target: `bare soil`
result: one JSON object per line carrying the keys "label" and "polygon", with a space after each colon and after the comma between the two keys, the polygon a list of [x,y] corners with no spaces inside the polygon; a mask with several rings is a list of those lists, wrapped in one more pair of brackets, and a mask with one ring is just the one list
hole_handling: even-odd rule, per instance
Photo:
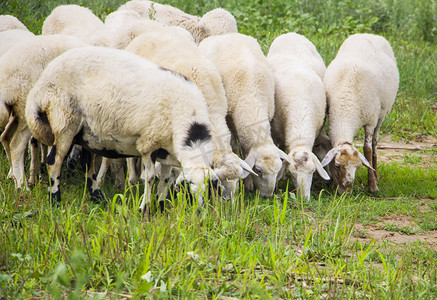
{"label": "bare soil", "polygon": [[[422,241],[427,243],[432,250],[437,250],[437,231],[425,231],[421,230],[412,217],[403,215],[381,217],[377,224],[356,224],[354,234],[354,238],[366,242],[374,241],[380,243],[387,241],[400,246],[410,242]],[[386,136],[381,138],[378,144],[378,164],[385,163],[398,162],[402,164],[406,164],[404,157],[406,155],[412,157],[419,156],[418,164],[424,167],[433,168],[437,168],[437,137],[422,135],[417,137],[415,141],[405,142],[402,141],[398,142],[392,141],[390,136]],[[427,205],[424,203],[422,210],[427,211]],[[395,230],[405,228],[407,233],[402,230]],[[429,201],[435,201],[430,199]]]}
{"label": "bare soil", "polygon": [[437,149],[437,138],[432,136],[421,135],[417,137],[416,136],[416,140],[407,142],[401,141],[398,142],[392,141],[390,136],[386,136],[382,137],[378,143],[378,163],[399,162],[404,163],[404,155],[418,156],[421,157],[420,165],[428,167],[437,167],[437,156],[435,152],[434,153],[431,151]]}

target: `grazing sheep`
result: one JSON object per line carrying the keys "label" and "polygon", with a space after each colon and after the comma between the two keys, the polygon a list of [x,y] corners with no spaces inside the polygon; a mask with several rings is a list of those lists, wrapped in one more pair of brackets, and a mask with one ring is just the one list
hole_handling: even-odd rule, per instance
{"label": "grazing sheep", "polygon": [[29,39],[35,35],[29,31],[16,17],[9,15],[0,15],[0,56],[7,52],[11,47],[20,42]]}
{"label": "grazing sheep", "polygon": [[[36,36],[15,46],[2,56],[0,58],[0,107],[4,107],[0,111],[0,128],[6,128],[1,137],[1,141],[6,151],[11,169],[11,174],[15,181],[16,187],[27,186],[24,171],[24,157],[27,144],[31,136],[31,133],[25,121],[25,114],[26,98],[30,90],[38,79],[49,62],[59,55],[68,50],[77,47],[86,46],[85,43],[73,37],[62,35],[49,35],[45,36]],[[31,169],[31,183],[35,183],[35,164]],[[35,157],[31,157],[34,164]]]}
{"label": "grazing sheep", "polygon": [[[346,39],[340,48],[335,58],[327,68],[324,79],[328,102],[329,112],[329,135],[332,143],[333,149],[328,152],[322,162],[323,167],[334,160],[334,165],[332,169],[334,184],[338,186],[338,192],[343,193],[348,189],[352,189],[356,170],[363,164],[368,168],[368,185],[370,192],[378,192],[377,179],[377,150],[378,132],[385,117],[390,110],[395,100],[399,83],[399,74],[393,52],[389,43],[383,37],[370,34],[355,34]],[[361,127],[365,128],[364,157],[353,145],[353,138]]]}
{"label": "grazing sheep", "polygon": [[312,43],[304,36],[294,33],[287,33],[276,38],[271,45],[267,58],[274,72],[276,85],[275,100],[275,115],[272,121],[272,134],[275,141],[284,150],[288,152],[290,163],[287,168],[291,175],[294,185],[306,199],[310,201],[313,174],[316,170],[325,181],[330,179],[320,162],[312,150],[316,138],[323,126],[326,107],[326,99],[325,90],[322,79],[325,67],[323,60]]}
{"label": "grazing sheep", "polygon": [[245,162],[232,152],[230,141],[231,134],[226,123],[227,107],[227,101],[224,89],[219,72],[215,64],[205,57],[198,48],[194,42],[189,41],[167,28],[163,28],[162,30],[140,35],[130,43],[125,50],[134,53],[151,61],[165,68],[179,73],[195,83],[203,93],[208,108],[209,116],[211,123],[211,135],[215,150],[212,163],[214,170],[219,177],[226,190],[234,196],[237,182],[243,175],[243,169],[249,172],[253,172],[249,166]]}
{"label": "grazing sheep", "polygon": [[[130,22],[126,22],[125,26],[120,26],[113,30],[112,41],[113,39],[113,47],[119,49],[123,49],[134,39],[140,34],[165,30],[174,32],[174,34],[184,38],[189,41],[194,43],[194,39],[192,35],[186,30],[181,27],[175,26],[169,26],[152,20],[144,19]],[[121,11],[127,11],[126,9]]]}
{"label": "grazing sheep", "polygon": [[174,7],[157,3],[152,1],[138,0],[132,0],[121,6],[118,10],[122,10],[129,9],[138,12],[143,17],[155,20],[161,23],[174,26],[179,26],[185,29],[191,33],[197,43],[198,43],[207,36],[206,28],[203,25],[199,23],[200,19],[199,17],[190,15]]}
{"label": "grazing sheep", "polygon": [[127,9],[123,9],[125,10],[118,10],[111,13],[106,16],[104,23],[107,28],[112,31],[114,31],[131,23],[135,23],[136,22],[144,19],[139,13],[133,10]]}
{"label": "grazing sheep", "polygon": [[[177,184],[186,183],[193,194],[198,194],[199,204],[203,202],[202,194],[207,184],[206,178],[210,178],[215,186],[220,185],[217,176],[210,168],[211,156],[208,151],[213,148],[210,132],[210,123],[204,98],[197,86],[180,75],[162,68],[136,55],[121,50],[99,47],[84,47],[68,51],[51,62],[28,95],[26,110],[26,119],[34,136],[45,144],[53,146],[48,158],[51,191],[50,198],[61,200],[59,187],[61,164],[72,143],[76,143],[95,153],[112,158],[135,156],[141,156],[146,166],[146,170],[152,169],[151,153],[159,148],[167,149],[181,164],[183,172],[177,179]],[[150,199],[150,175],[154,176],[154,172],[142,174],[145,181],[144,203]],[[90,183],[91,196],[100,194],[100,190],[93,188],[94,181]]]}
{"label": "grazing sheep", "polygon": [[29,31],[25,31],[20,29],[16,29],[12,30],[9,30],[0,32],[0,57],[7,52],[10,48],[19,43],[35,36],[34,34]]}
{"label": "grazing sheep", "polygon": [[245,160],[259,176],[249,176],[246,185],[248,189],[253,189],[253,182],[263,197],[272,197],[278,174],[282,167],[282,159],[289,161],[288,156],[274,145],[270,130],[270,122],[274,113],[274,98],[275,86],[273,74],[263,53],[256,39],[239,33],[211,36],[200,43],[199,47],[217,66],[221,75],[228,101],[228,119],[233,138],[237,137],[241,145],[242,154],[247,158]]}
{"label": "grazing sheep", "polygon": [[0,32],[11,30],[21,30],[28,31],[27,27],[15,17],[11,15],[0,15]]}
{"label": "grazing sheep", "polygon": [[77,5],[61,5],[56,7],[45,20],[42,27],[42,35],[53,34],[64,34],[74,36],[84,41],[90,45],[111,47],[112,45],[111,33],[101,20],[88,8]]}
{"label": "grazing sheep", "polygon": [[169,5],[163,5],[152,1],[138,0],[132,0],[121,6],[118,10],[132,10],[138,12],[143,17],[156,20],[157,21],[168,25],[179,26],[190,32],[194,38],[196,43],[200,43],[205,38],[211,35],[237,32],[237,27],[235,19],[229,12],[221,8],[213,10],[205,14],[202,18],[188,14],[176,8]]}
{"label": "grazing sheep", "polygon": [[207,36],[227,34],[230,33],[237,33],[238,31],[236,20],[232,14],[226,10],[222,8],[216,8],[204,14],[200,19],[200,24],[206,28]]}

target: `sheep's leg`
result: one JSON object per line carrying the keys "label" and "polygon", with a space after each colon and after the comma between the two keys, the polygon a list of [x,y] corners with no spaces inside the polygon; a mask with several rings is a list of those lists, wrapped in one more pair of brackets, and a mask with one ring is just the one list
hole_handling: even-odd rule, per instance
{"label": "sheep's leg", "polygon": [[124,188],[125,180],[126,176],[125,175],[123,166],[125,159],[121,158],[120,159],[116,159],[112,160],[111,165],[111,172],[112,176],[115,176],[115,183],[118,188]]}
{"label": "sheep's leg", "polygon": [[69,155],[67,159],[67,169],[69,173],[73,172],[80,158],[81,152],[81,146],[77,145],[74,145],[71,150]]}
{"label": "sheep's leg", "polygon": [[47,158],[47,162],[49,175],[49,200],[54,201],[61,202],[60,185],[60,178],[62,165],[63,161],[66,156],[73,141],[74,134],[77,130],[69,130],[61,135],[55,134],[55,139],[54,144],[51,148],[50,152]]}
{"label": "sheep's leg", "polygon": [[150,154],[146,154],[148,155],[143,155],[142,157],[144,164],[144,168],[141,177],[144,181],[145,185],[143,197],[142,201],[139,208],[140,212],[143,212],[146,205],[146,204],[150,204],[151,200],[151,196],[152,186],[154,182],[155,178],[155,169],[150,157]]}
{"label": "sheep's leg", "polygon": [[132,157],[133,158],[127,158],[128,179],[130,185],[135,185],[137,181],[136,166],[135,162],[136,158]]}
{"label": "sheep's leg", "polygon": [[30,156],[31,156],[30,167],[29,185],[34,185],[36,181],[37,173],[37,167],[36,167],[39,154],[39,148],[38,141],[34,138],[32,137],[30,141],[30,147],[31,151]]}
{"label": "sheep's leg", "polygon": [[8,123],[5,128],[0,137],[0,140],[3,145],[4,148],[7,156],[10,168],[7,178],[13,178],[13,167],[11,159],[10,143],[13,136],[16,130],[17,130],[18,120],[15,116],[11,116]]}
{"label": "sheep's leg", "polygon": [[[365,138],[364,145],[363,149],[365,158],[367,159],[371,166],[373,163],[372,157],[373,158],[372,144],[374,128],[366,125],[365,130]],[[369,168],[368,169],[368,185],[370,192],[374,193],[378,191],[377,183],[375,173],[373,169]]]}
{"label": "sheep's leg", "polygon": [[13,135],[10,142],[11,160],[13,172],[15,183],[17,188],[20,188],[24,186],[26,190],[29,190],[26,179],[25,174],[25,170],[24,163],[27,146],[28,142],[31,137],[31,133],[26,124],[18,124],[18,128]]}
{"label": "sheep's leg", "polygon": [[[161,168],[157,190],[157,192],[158,200],[161,201],[165,199],[166,198],[166,194],[165,193],[170,182],[172,173],[171,171],[173,167],[165,164],[161,164]],[[174,177],[173,180],[174,182]]]}
{"label": "sheep's leg", "polygon": [[40,143],[41,151],[41,161],[40,170],[40,174],[45,174],[47,170],[47,162],[48,148],[47,146]]}
{"label": "sheep's leg", "polygon": [[103,194],[100,189],[100,185],[98,185],[96,172],[95,171],[95,166],[96,154],[92,153],[90,153],[89,169],[87,171],[87,186],[90,193],[91,198],[91,202],[92,201],[96,203],[100,203],[104,198]]}
{"label": "sheep's leg", "polygon": [[372,148],[373,152],[372,161],[372,166],[374,170],[375,175],[377,182],[379,179],[379,178],[377,170],[377,146],[379,138],[379,131],[383,121],[383,119],[379,120],[374,130],[372,142]]}
{"label": "sheep's leg", "polygon": [[100,187],[101,183],[103,183],[106,173],[110,166],[112,159],[104,157],[102,157],[102,161],[99,170],[96,180],[96,185]]}

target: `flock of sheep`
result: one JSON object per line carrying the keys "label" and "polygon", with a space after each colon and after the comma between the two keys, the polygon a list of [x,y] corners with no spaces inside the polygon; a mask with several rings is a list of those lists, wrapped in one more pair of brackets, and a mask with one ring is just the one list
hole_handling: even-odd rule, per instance
{"label": "flock of sheep", "polygon": [[[131,0],[107,16],[104,23],[87,8],[75,5],[63,5],[55,8],[44,22],[41,36],[35,36],[16,18],[8,15],[0,16],[0,118],[1,138],[10,166],[9,177],[14,179],[17,188],[28,188],[24,167],[26,148],[30,145],[31,160],[29,183],[36,182],[36,159],[41,145],[43,162],[47,163],[50,181],[49,198],[61,201],[59,188],[62,163],[71,150],[92,152],[87,184],[93,198],[102,197],[99,187],[109,166],[127,158],[130,182],[136,182],[136,158],[141,158],[140,169],[145,188],[140,210],[149,202],[155,178],[160,177],[156,196],[163,200],[170,185],[176,191],[183,185],[202,205],[205,190],[219,192],[223,198],[233,199],[241,178],[247,190],[257,189],[263,197],[272,197],[277,182],[288,172],[297,191],[309,201],[314,171],[326,180],[332,179],[335,187],[342,193],[352,188],[356,171],[362,164],[368,168],[368,184],[371,192],[377,191],[377,158],[376,151],[379,127],[394,103],[399,83],[399,75],[391,45],[382,37],[370,34],[355,34],[346,39],[328,68],[313,44],[304,36],[294,33],[283,34],[274,40],[266,57],[255,38],[238,33],[236,19],[224,9],[215,9],[200,17],[189,15],[174,7],[143,0]],[[364,156],[353,145],[354,136],[361,127],[365,128]],[[95,176],[94,161],[97,154],[103,156],[99,174]],[[322,130],[328,116],[329,137]]]}

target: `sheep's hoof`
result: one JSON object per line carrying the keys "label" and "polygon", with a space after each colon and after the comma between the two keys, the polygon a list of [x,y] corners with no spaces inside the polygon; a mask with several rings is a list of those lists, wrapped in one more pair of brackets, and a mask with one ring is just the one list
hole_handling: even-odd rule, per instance
{"label": "sheep's hoof", "polygon": [[370,186],[369,189],[370,193],[375,193],[379,191],[379,189],[376,185],[374,186]]}
{"label": "sheep's hoof", "polygon": [[91,201],[98,204],[105,202],[104,201],[104,196],[100,189],[97,189],[91,192],[90,191]]}
{"label": "sheep's hoof", "polygon": [[40,168],[40,174],[43,175],[47,174],[47,167],[45,163],[41,163]]}
{"label": "sheep's hoof", "polygon": [[53,203],[51,204],[57,206],[61,203],[61,198],[60,191],[58,191],[54,193],[49,193],[49,202]]}

